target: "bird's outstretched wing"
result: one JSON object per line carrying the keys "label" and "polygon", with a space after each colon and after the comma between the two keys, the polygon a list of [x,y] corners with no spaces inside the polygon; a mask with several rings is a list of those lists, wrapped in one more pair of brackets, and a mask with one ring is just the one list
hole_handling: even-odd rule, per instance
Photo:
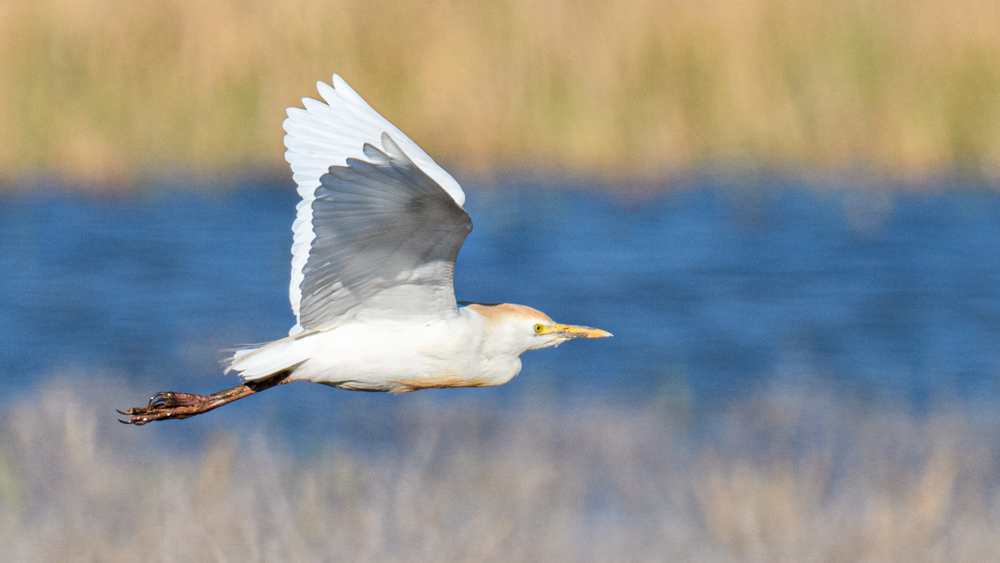
{"label": "bird's outstretched wing", "polygon": [[405,135],[376,112],[338,76],[333,77],[334,89],[320,82],[317,87],[329,105],[304,98],[305,110],[290,107],[285,121],[287,156],[303,200],[298,204],[294,232],[290,301],[298,322],[289,334],[332,327],[362,315],[392,318],[419,315],[437,316],[456,309],[451,275],[459,249],[472,225],[461,205],[465,196],[457,182]]}

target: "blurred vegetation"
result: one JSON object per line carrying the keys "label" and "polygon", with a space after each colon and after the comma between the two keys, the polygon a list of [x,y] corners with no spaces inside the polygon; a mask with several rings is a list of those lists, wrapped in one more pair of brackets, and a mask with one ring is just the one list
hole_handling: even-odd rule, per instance
{"label": "blurred vegetation", "polygon": [[474,171],[523,169],[656,179],[675,170],[706,166],[767,167],[832,171],[861,169],[895,176],[950,171],[991,178],[1000,177],[1000,0],[638,0],[626,3],[531,0],[405,2],[393,0],[0,0],[0,178],[16,179],[41,173],[97,180],[127,178],[158,171],[224,172],[281,166],[283,109],[315,93],[314,82],[338,72],[377,108],[440,160]]}
{"label": "blurred vegetation", "polygon": [[[773,390],[745,399],[704,427],[681,424],[664,405],[578,405],[561,409],[547,402],[505,410],[466,402],[436,403],[408,395],[327,435],[317,454],[296,458],[260,437],[236,437],[233,410],[166,425],[184,425],[172,448],[163,427],[127,428],[114,421],[113,402],[135,391],[120,383],[53,384],[0,411],[0,538],[6,560],[19,561],[660,561],[984,562],[995,561],[1000,545],[1000,488],[995,470],[1000,459],[998,416],[966,407],[938,408],[919,417],[881,406],[878,410],[821,392]],[[344,446],[352,427],[388,426],[397,440],[384,449]],[[339,416],[328,410],[301,416]],[[267,399],[259,397],[256,409],[266,411]],[[198,441],[207,430],[222,432]]]}

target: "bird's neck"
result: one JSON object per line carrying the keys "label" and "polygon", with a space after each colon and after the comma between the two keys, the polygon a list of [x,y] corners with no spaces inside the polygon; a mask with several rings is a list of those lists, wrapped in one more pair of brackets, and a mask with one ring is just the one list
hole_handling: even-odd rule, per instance
{"label": "bird's neck", "polygon": [[507,304],[487,308],[474,304],[461,308],[462,314],[468,318],[470,327],[477,335],[478,347],[484,357],[499,357],[503,356],[516,358],[530,349],[530,339],[526,339],[523,333],[513,324],[508,316],[500,314],[496,311]]}

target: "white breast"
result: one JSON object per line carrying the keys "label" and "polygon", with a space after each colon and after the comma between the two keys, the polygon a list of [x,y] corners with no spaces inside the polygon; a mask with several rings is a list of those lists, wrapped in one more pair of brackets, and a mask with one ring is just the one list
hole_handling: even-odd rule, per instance
{"label": "white breast", "polygon": [[403,392],[425,388],[488,386],[506,383],[520,371],[520,360],[516,356],[492,354],[484,345],[484,324],[479,316],[462,308],[457,315],[438,321],[418,324],[390,322],[358,322],[303,337],[295,341],[296,355],[309,357],[294,370],[290,379],[305,380],[349,389]]}

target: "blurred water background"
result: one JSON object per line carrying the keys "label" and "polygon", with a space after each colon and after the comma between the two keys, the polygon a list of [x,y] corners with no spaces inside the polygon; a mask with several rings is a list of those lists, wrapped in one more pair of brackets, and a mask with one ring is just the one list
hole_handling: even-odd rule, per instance
{"label": "blurred water background", "polygon": [[227,347],[279,338],[293,321],[287,302],[288,252],[296,197],[292,185],[278,183],[207,185],[200,192],[160,186],[136,196],[105,198],[48,194],[9,196],[0,203],[0,379],[4,389],[0,417],[0,536],[18,561],[82,558],[131,561],[137,553],[162,552],[162,559],[198,558],[209,549],[220,558],[306,561],[332,557],[356,559],[599,560],[676,558],[689,561],[826,560],[990,561],[996,551],[1000,509],[1000,431],[997,339],[1000,322],[1000,195],[981,186],[961,185],[918,194],[879,188],[812,185],[770,177],[740,182],[702,177],[685,188],[642,196],[618,196],[608,185],[465,180],[475,227],[459,258],[455,286],[460,299],[528,303],[562,320],[607,328],[616,338],[528,353],[520,375],[504,387],[389,395],[349,392],[308,384],[289,384],[193,419],[135,428],[118,425],[112,408],[139,405],[155,390],[210,392],[237,384],[217,366]]}
{"label": "blurred water background", "polygon": [[[615,340],[571,344],[525,357],[525,373],[509,385],[472,394],[499,399],[544,393],[554,398],[612,395],[633,400],[664,393],[698,411],[771,384],[794,385],[805,373],[821,378],[845,392],[901,401],[919,410],[929,399],[997,403],[1000,392],[1000,195],[970,187],[917,194],[858,188],[830,189],[765,178],[754,183],[704,179],[686,189],[642,197],[615,197],[607,187],[541,184],[536,182],[466,183],[474,228],[457,263],[456,290],[459,300],[526,303],[566,322],[602,327],[616,334]],[[291,227],[297,195],[288,184],[245,184],[195,193],[164,190],[136,197],[101,199],[44,195],[6,198],[0,205],[0,328],[0,373],[8,390],[33,388],[41,378],[76,365],[122,375],[147,387],[207,391],[234,383],[218,368],[227,348],[279,339],[294,322],[287,300]],[[343,394],[320,388],[310,400],[319,413]]]}
{"label": "blurred water background", "polygon": [[[1000,34],[1000,1],[642,0],[636,2],[319,0],[0,0],[0,546],[0,561],[318,561],[994,561],[1000,547]],[[455,281],[459,299],[530,304],[560,321],[606,328],[616,337],[527,353],[522,373],[504,387],[391,395],[347,392],[304,383],[282,386],[202,416],[136,428],[119,425],[113,409],[140,405],[156,390],[212,392],[238,383],[218,366],[228,348],[280,338],[294,322],[287,297],[295,192],[281,157],[282,113],[335,71],[449,169],[465,186],[474,228],[459,257]]]}

